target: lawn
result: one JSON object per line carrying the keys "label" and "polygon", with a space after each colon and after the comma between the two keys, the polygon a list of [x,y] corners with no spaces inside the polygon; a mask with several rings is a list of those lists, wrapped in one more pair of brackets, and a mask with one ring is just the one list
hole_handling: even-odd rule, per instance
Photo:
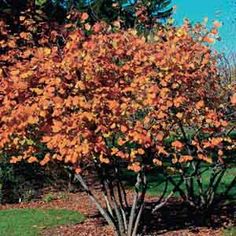
{"label": "lawn", "polygon": [[223,235],[224,236],[235,236],[236,234],[236,227],[231,227],[229,228],[224,230]]}
{"label": "lawn", "polygon": [[63,225],[75,224],[83,222],[85,218],[81,213],[74,211],[67,210],[45,209],[12,209],[8,210],[4,210],[0,211],[0,236],[35,236],[40,235],[40,231],[47,228],[51,228],[56,226]]}
{"label": "lawn", "polygon": [[[148,176],[149,186],[148,190],[148,194],[153,196],[160,195],[162,192],[164,188],[164,183],[162,183],[163,179],[164,178],[160,175],[155,176],[155,175],[152,174]],[[217,192],[220,193],[224,192],[227,188],[235,176],[236,174],[236,168],[232,168],[227,170],[223,178],[222,179]],[[211,170],[207,171],[203,174],[203,185],[205,188],[209,186],[208,185],[210,180]],[[231,196],[235,196],[236,194],[236,186],[233,188],[232,188],[229,195]],[[169,184],[167,193],[171,191],[173,187],[171,184]],[[178,180],[178,177],[175,179]]]}
{"label": "lawn", "polygon": [[[157,169],[153,171],[149,171],[147,175],[148,185],[148,189],[147,191],[148,195],[153,196],[157,196],[162,194],[164,187],[165,189],[164,176],[160,173],[159,173]],[[225,191],[233,179],[236,175],[236,167],[232,167],[234,168],[229,168],[224,175],[219,186],[217,193],[221,193]],[[133,185],[135,181],[135,175],[134,173],[129,171],[125,171],[122,176],[124,181],[126,182],[127,187],[132,188]],[[212,169],[210,169],[204,173],[202,177],[203,177],[203,185],[205,189],[208,186],[210,179]],[[230,196],[235,197],[236,195],[236,186],[231,189],[231,190],[229,194]],[[173,184],[168,184],[168,189],[166,195],[168,195],[173,188]],[[175,179],[177,183],[178,181],[178,177],[176,177]],[[184,185],[180,186],[184,189]],[[178,196],[177,192],[174,196]]]}

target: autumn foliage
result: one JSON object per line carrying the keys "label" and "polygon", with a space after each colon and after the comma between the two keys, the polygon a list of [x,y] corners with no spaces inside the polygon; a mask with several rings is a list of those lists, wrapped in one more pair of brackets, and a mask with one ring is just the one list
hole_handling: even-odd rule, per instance
{"label": "autumn foliage", "polygon": [[[0,59],[9,62],[0,69],[0,150],[12,155],[11,164],[22,160],[32,163],[37,162],[42,166],[51,161],[62,161],[73,167],[85,189],[88,190],[81,177],[81,173],[89,165],[95,165],[101,175],[104,186],[103,192],[110,194],[110,199],[118,197],[105,189],[110,188],[120,191],[121,186],[117,174],[120,168],[126,167],[137,173],[137,183],[133,206],[130,212],[123,205],[125,194],[120,197],[120,205],[111,206],[107,203],[107,212],[100,211],[110,224],[115,228],[119,235],[135,235],[142,210],[146,187],[145,175],[150,168],[156,167],[179,172],[185,164],[199,162],[224,164],[226,159],[235,148],[235,140],[228,135],[233,126],[224,115],[224,104],[222,104],[220,81],[217,68],[217,54],[212,51],[208,45],[214,39],[218,25],[213,26],[212,31],[203,35],[201,24],[193,27],[187,22],[180,28],[171,27],[155,30],[147,37],[138,34],[134,29],[120,30],[119,26],[112,28],[103,23],[97,23],[90,29],[93,33],[89,36],[81,29],[64,32],[66,43],[62,46],[42,38],[39,45],[26,44],[18,54],[16,49],[7,51]],[[13,48],[19,39],[28,40],[32,35],[22,31],[18,37],[8,36],[3,22],[1,26],[2,47]],[[114,175],[112,180],[107,181],[109,170]],[[235,93],[231,98],[231,106],[235,106]],[[113,184],[113,179],[118,180],[118,185]],[[43,157],[39,156],[43,145]],[[52,36],[59,31],[51,31]],[[91,199],[96,201],[92,194]]]}

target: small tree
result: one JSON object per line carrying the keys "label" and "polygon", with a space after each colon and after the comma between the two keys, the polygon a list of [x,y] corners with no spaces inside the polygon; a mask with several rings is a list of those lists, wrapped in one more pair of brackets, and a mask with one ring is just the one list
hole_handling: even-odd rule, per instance
{"label": "small tree", "polygon": [[[203,121],[209,119],[212,126],[208,127],[210,134],[217,132],[225,124],[221,114],[213,111],[217,98],[213,103],[214,92],[218,87],[218,79],[215,60],[210,51],[209,47],[196,40],[193,34],[198,27],[193,29],[187,24],[178,29],[172,28],[160,30],[147,41],[144,37],[138,36],[135,30],[122,31],[118,29],[116,33],[109,27],[96,23],[92,29],[94,33],[88,37],[79,29],[70,33],[63,51],[57,46],[35,47],[31,49],[33,56],[29,61],[19,61],[12,66],[8,66],[6,71],[0,71],[0,124],[0,150],[12,156],[11,163],[24,160],[30,163],[39,163],[43,166],[52,160],[64,162],[73,167],[79,181],[104,218],[113,228],[117,235],[136,236],[140,225],[140,219],[142,214],[147,186],[146,174],[148,170],[154,166],[165,167],[165,161],[187,162],[193,159],[192,153],[182,153],[184,146],[188,151],[188,144],[180,141],[173,142],[170,148],[166,146],[165,139],[172,136],[173,132],[181,131],[181,124],[178,120],[199,124]],[[101,183],[101,191],[104,201],[104,205],[98,199],[87,184],[83,174],[91,166],[95,167]],[[136,182],[134,186],[132,203],[126,199],[126,191],[120,177],[122,171],[128,168],[136,173]],[[196,155],[195,159],[209,161],[203,154]],[[43,156],[40,147],[45,146]],[[198,117],[199,109],[204,109]],[[208,42],[212,38],[205,38]],[[194,145],[198,147],[198,141]]]}

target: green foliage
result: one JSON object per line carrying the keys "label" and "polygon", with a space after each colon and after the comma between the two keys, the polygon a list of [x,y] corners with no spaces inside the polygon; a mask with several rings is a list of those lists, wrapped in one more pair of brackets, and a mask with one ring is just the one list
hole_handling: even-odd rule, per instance
{"label": "green foliage", "polygon": [[87,12],[89,16],[89,22],[92,23],[96,22],[100,20],[106,21],[107,23],[111,23],[118,20],[121,22],[121,26],[125,28],[134,27],[138,28],[143,31],[151,28],[157,23],[171,16],[173,11],[173,7],[170,7],[171,1],[169,0],[148,0],[142,1],[136,0],[132,1],[126,0],[119,1],[105,0],[95,0],[87,2],[83,1],[78,1],[76,8],[81,11]]}
{"label": "green foliage", "polygon": [[93,0],[89,1],[81,0],[70,1],[60,0],[39,0],[31,1],[27,0],[19,1],[5,1],[1,0],[0,12],[4,13],[11,17],[18,16],[21,12],[26,10],[30,8],[34,10],[40,9],[51,19],[53,18],[60,22],[65,21],[67,13],[72,9],[76,9],[82,12],[87,12],[89,16],[89,22],[94,23],[102,20],[111,23],[117,20],[121,20],[123,27],[128,28],[137,25],[140,27],[151,27],[161,19],[165,19],[171,16],[173,9],[170,5],[172,0],[147,0],[143,1],[137,0],[132,1],[126,0],[119,1],[115,0]]}
{"label": "green foliage", "polygon": [[236,227],[231,227],[229,228],[224,230],[223,232],[223,236],[235,236],[236,234]]}
{"label": "green foliage", "polygon": [[[71,183],[70,184],[69,174],[63,165],[58,164],[55,169],[55,166],[39,167],[38,164],[31,164],[23,162],[15,165],[9,163],[9,157],[6,155],[2,155],[0,159],[0,203],[13,203],[21,201],[28,202],[34,199],[39,197],[40,191],[43,187],[51,186],[59,190],[66,190],[70,187]],[[44,199],[47,202],[54,199],[50,199],[50,195]]]}
{"label": "green foliage", "polygon": [[10,164],[7,156],[2,157],[4,158],[0,158],[0,203],[11,203],[21,201],[29,201],[37,195],[37,191],[43,186],[46,180],[46,176],[42,169],[40,170],[34,165],[30,165],[27,163],[22,163],[15,165]]}
{"label": "green foliage", "polygon": [[40,7],[44,5],[45,3],[46,5],[47,0],[35,0],[35,4]]}
{"label": "green foliage", "polygon": [[54,195],[52,193],[48,193],[48,194],[44,196],[42,200],[47,203],[48,203],[56,199]]}
{"label": "green foliage", "polygon": [[48,193],[44,196],[43,196],[42,200],[46,203],[48,203],[52,201],[57,199],[66,200],[68,199],[68,193],[66,192],[52,193],[50,192]]}
{"label": "green foliage", "polygon": [[0,235],[17,236],[32,236],[39,235],[43,229],[57,226],[61,225],[74,224],[83,222],[86,218],[80,213],[75,211],[63,210],[57,210],[49,209],[51,210],[35,209],[13,209],[9,210],[4,210],[0,211]]}

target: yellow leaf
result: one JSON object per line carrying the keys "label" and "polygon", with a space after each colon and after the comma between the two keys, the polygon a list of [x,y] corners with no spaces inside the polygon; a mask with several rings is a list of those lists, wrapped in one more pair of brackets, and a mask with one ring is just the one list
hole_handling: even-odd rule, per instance
{"label": "yellow leaf", "polygon": [[36,117],[30,116],[28,119],[28,123],[30,124],[34,124],[38,122],[39,121],[38,117]]}
{"label": "yellow leaf", "polygon": [[181,119],[183,117],[183,113],[180,112],[179,111],[176,115],[177,118]]}
{"label": "yellow leaf", "polygon": [[99,157],[100,162],[102,163],[109,164],[110,160],[109,159],[104,157],[102,152]]}
{"label": "yellow leaf", "polygon": [[137,151],[138,154],[143,155],[145,153],[143,149],[142,148],[138,148]]}
{"label": "yellow leaf", "polygon": [[116,123],[114,123],[109,127],[112,129],[116,128]]}
{"label": "yellow leaf", "polygon": [[36,88],[32,88],[31,91],[36,93],[37,95],[41,95],[43,93],[43,89]]}

